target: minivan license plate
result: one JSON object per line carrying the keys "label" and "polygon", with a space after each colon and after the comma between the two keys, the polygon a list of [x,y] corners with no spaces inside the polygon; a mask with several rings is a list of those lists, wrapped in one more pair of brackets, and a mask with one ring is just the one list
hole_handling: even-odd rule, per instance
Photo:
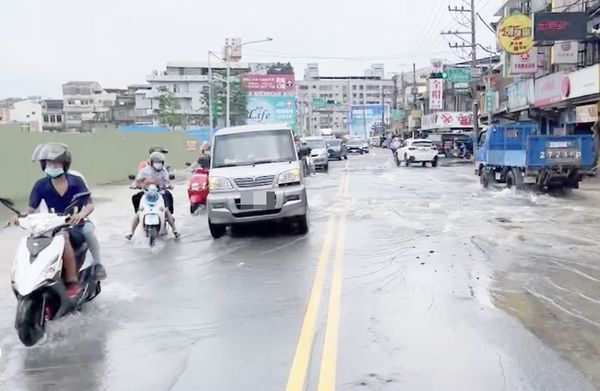
{"label": "minivan license plate", "polygon": [[275,209],[275,193],[272,191],[245,191],[241,195],[240,209]]}

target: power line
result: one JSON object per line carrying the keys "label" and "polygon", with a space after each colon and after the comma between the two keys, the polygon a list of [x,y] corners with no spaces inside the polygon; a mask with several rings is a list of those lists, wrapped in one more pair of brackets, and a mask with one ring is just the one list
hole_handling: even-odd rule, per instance
{"label": "power line", "polygon": [[494,34],[496,34],[496,31],[483,19],[479,13],[476,13],[477,16],[482,23]]}
{"label": "power line", "polygon": [[300,59],[328,60],[351,61],[364,61],[385,60],[408,59],[413,57],[424,56],[439,54],[439,51],[425,52],[417,52],[387,55],[356,56],[329,56],[305,54],[293,53],[255,49],[246,51],[253,57],[264,57],[265,55],[276,56],[279,58]]}
{"label": "power line", "polygon": [[[419,45],[423,40],[423,38],[427,36],[427,33],[431,27],[430,23],[431,19],[434,14],[434,9],[436,8],[432,8],[430,13],[429,11],[428,16],[428,17],[426,21],[423,25],[423,27],[421,32],[418,36],[418,38],[414,41],[415,43],[413,46],[412,50],[414,51]],[[440,1],[440,3],[436,3],[439,5],[438,6],[436,17],[440,14],[442,7],[443,9],[443,5]],[[435,21],[435,16],[434,18],[434,23]]]}
{"label": "power line", "polygon": [[442,20],[439,19],[443,16],[442,11],[444,9],[443,4],[443,2],[437,3],[441,5],[437,10],[437,12],[433,19],[432,23],[428,26],[427,26],[425,34],[424,34],[417,40],[415,45],[413,46],[416,47],[420,47],[435,30],[436,25]]}

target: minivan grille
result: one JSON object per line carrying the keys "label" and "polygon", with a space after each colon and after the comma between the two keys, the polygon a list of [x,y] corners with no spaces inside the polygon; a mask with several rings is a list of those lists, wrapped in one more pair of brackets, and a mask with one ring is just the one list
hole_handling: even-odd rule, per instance
{"label": "minivan grille", "polygon": [[274,179],[274,175],[267,176],[250,177],[236,178],[234,180],[236,185],[240,188],[245,188],[265,186],[269,186],[273,184]]}

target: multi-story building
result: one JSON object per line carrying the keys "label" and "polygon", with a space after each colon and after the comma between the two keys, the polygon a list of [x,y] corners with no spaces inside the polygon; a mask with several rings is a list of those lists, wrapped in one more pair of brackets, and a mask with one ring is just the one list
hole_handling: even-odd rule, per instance
{"label": "multi-story building", "polygon": [[9,115],[11,123],[17,123],[22,125],[23,129],[33,132],[42,132],[42,106],[39,100],[26,100],[14,101],[11,106]]}
{"label": "multi-story building", "polygon": [[42,112],[43,126],[43,131],[64,131],[65,129],[64,112],[63,108],[64,104],[63,100],[59,99],[47,99],[41,101]]}
{"label": "multi-story building", "polygon": [[319,76],[318,64],[308,64],[304,74],[304,80],[298,82],[299,117],[301,130],[306,134],[318,134],[321,129],[333,129],[334,133],[340,135],[349,133],[348,124],[350,109],[352,105],[386,105],[388,109],[395,105],[395,100],[397,84],[391,79],[384,79],[384,69],[382,64],[376,64],[366,71],[364,76]]}
{"label": "multi-story building", "polygon": [[[158,97],[167,93],[176,99],[180,108],[179,112],[183,115],[186,123],[191,125],[207,123],[208,109],[205,94],[209,85],[209,63],[185,61],[183,62],[168,62],[165,71],[154,71],[145,78],[150,86],[150,91],[136,91],[136,115],[138,123],[151,123],[156,122],[154,111],[158,108]],[[221,84],[225,81],[226,66],[221,63],[211,63],[213,82]],[[230,62],[230,73],[233,78],[250,70],[247,64],[236,62]]]}
{"label": "multi-story building", "polygon": [[144,92],[150,89],[149,85],[141,84],[143,85],[130,85],[124,90],[110,90],[116,93],[116,98],[114,106],[111,107],[111,115],[110,115],[112,122],[118,125],[130,125],[136,123],[136,95],[137,91]]}
{"label": "multi-story building", "polygon": [[106,122],[111,120],[110,116],[111,108],[115,103],[117,94],[114,91],[110,92],[103,89],[99,83],[92,81],[76,81],[63,84],[63,99],[65,119],[65,127],[67,131],[90,131],[92,122]]}

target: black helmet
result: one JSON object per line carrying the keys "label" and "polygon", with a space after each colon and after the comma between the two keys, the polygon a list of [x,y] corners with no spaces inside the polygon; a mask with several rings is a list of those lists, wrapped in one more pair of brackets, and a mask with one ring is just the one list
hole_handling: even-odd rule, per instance
{"label": "black helmet", "polygon": [[37,146],[34,151],[32,157],[32,161],[39,161],[42,170],[45,170],[47,161],[57,161],[63,163],[63,168],[66,173],[69,170],[72,162],[72,157],[67,145],[58,143],[48,143],[46,144],[42,144]]}

